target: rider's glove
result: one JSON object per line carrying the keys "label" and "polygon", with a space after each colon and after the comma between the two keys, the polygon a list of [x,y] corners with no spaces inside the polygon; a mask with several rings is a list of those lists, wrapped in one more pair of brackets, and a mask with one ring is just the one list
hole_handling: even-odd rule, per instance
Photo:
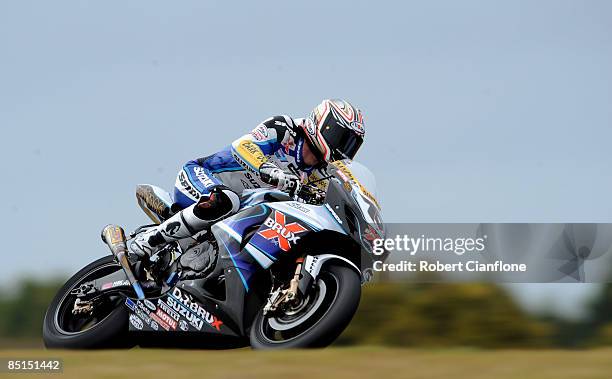
{"label": "rider's glove", "polygon": [[276,186],[280,190],[294,196],[300,191],[301,186],[301,182],[300,178],[293,174],[287,173],[282,170],[271,163],[267,162],[262,164],[259,169],[260,175],[263,181]]}

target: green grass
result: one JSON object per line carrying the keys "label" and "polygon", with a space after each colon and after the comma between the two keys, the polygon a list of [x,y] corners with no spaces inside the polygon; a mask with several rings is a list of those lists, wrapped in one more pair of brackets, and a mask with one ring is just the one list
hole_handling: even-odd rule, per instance
{"label": "green grass", "polygon": [[[171,379],[183,377],[224,379],[222,378],[362,378],[369,377],[381,379],[399,378],[505,379],[509,378],[532,379],[584,379],[612,378],[612,349],[605,349],[578,351],[556,350],[515,350],[501,351],[396,349],[369,347],[353,348],[331,348],[320,350],[299,350],[263,352],[246,349],[219,351],[143,349],[98,351],[49,351],[38,349],[14,350],[0,350],[0,357],[28,359],[51,357],[64,358],[64,372],[53,376],[64,378],[96,377],[101,378],[154,378],[165,377]],[[16,378],[40,378],[47,375],[35,374],[19,374]]]}

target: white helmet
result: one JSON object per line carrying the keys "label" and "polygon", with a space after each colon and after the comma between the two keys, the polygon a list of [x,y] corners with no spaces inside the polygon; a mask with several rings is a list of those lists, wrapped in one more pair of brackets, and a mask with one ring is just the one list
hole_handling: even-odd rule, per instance
{"label": "white helmet", "polygon": [[320,159],[327,162],[343,159],[353,159],[358,150],[363,142],[365,132],[363,118],[361,111],[345,100],[337,99],[326,99],[321,102],[311,113],[305,120],[302,126],[309,142],[316,149]]}

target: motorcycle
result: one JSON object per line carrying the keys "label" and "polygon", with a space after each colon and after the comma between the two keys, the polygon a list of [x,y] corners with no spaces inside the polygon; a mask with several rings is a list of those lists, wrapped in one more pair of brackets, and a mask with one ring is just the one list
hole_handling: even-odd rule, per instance
{"label": "motorcycle", "polygon": [[[373,241],[384,236],[380,207],[373,193],[373,176],[365,167],[354,161],[336,161],[328,166],[328,176],[304,185],[295,198],[274,189],[246,189],[241,197],[241,207],[238,212],[190,238],[170,243],[148,259],[135,260],[128,254],[126,237],[121,226],[109,225],[102,230],[102,239],[113,253],[87,265],[68,280],[53,299],[44,317],[43,338],[47,348],[94,348],[166,345],[172,341],[181,346],[236,347],[249,345],[259,349],[322,347],[331,344],[349,324],[358,307],[362,285],[372,279],[374,258]],[[153,185],[138,185],[137,202],[155,224],[141,226],[128,236],[132,238],[167,219],[177,211],[168,193]]]}

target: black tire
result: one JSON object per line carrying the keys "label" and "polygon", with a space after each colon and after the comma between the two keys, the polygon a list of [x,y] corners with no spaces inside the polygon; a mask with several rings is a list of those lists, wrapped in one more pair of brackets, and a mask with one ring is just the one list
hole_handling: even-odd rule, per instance
{"label": "black tire", "polygon": [[116,296],[113,303],[108,308],[107,312],[97,316],[101,319],[95,318],[86,322],[96,322],[86,330],[66,330],[72,321],[70,311],[75,297],[69,293],[74,288],[83,283],[104,275],[121,268],[112,256],[106,256],[91,263],[70,278],[58,292],[52,301],[45,315],[43,325],[43,340],[47,348],[78,349],[117,348],[128,347],[129,343],[126,337],[128,329],[128,311],[123,305],[124,297]]}
{"label": "black tire", "polygon": [[[361,286],[359,274],[352,268],[332,262],[324,266],[321,270],[311,302],[316,303],[321,299],[317,309],[314,304],[309,308],[304,309],[302,316],[294,317],[292,322],[295,323],[306,314],[313,312],[295,328],[282,330],[276,329],[271,325],[283,325],[279,323],[280,318],[269,318],[263,315],[263,309],[257,314],[250,331],[250,342],[252,347],[256,349],[303,348],[318,348],[328,346],[337,338],[348,325],[358,308],[361,292]],[[335,287],[335,293],[332,294],[331,287]],[[326,289],[322,291],[321,281]],[[284,325],[292,325],[291,321]]]}

